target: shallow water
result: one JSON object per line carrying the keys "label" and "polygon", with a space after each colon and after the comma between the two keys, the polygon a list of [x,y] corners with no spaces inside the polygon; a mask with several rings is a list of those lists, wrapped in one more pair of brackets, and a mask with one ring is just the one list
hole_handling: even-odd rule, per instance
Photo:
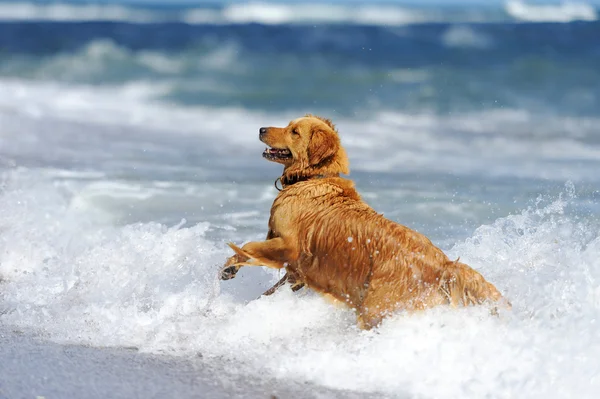
{"label": "shallow water", "polygon": [[[238,372],[238,364],[224,360],[204,361],[200,352],[194,357],[177,357],[137,352],[136,348],[112,348],[57,344],[18,330],[0,327],[0,398],[50,397],[61,398],[83,397],[93,399],[97,398],[168,397],[250,398],[281,397],[314,398],[320,397],[337,398],[364,398],[365,394],[342,390],[334,390],[297,381],[282,381],[271,378],[252,379]],[[372,395],[365,397],[382,397]]]}

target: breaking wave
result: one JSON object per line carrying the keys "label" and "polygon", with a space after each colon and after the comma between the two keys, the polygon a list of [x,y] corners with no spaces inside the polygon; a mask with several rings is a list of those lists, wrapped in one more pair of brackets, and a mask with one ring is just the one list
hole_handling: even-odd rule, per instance
{"label": "breaking wave", "polygon": [[[90,219],[89,209],[79,209],[72,193],[25,172],[5,176],[0,199],[0,275],[2,279],[1,323],[34,329],[52,340],[86,345],[136,347],[145,352],[233,360],[244,374],[258,376],[264,373],[277,378],[308,381],[329,387],[387,394],[445,398],[497,396],[562,397],[566,393],[593,398],[599,388],[597,379],[600,344],[595,323],[600,315],[600,242],[597,226],[568,212],[574,195],[571,187],[560,198],[546,199],[519,214],[507,216],[476,230],[472,237],[449,250],[481,271],[511,299],[514,309],[495,319],[479,308],[453,310],[442,307],[416,315],[400,314],[384,322],[377,332],[358,332],[352,311],[336,308],[314,294],[281,290],[273,296],[251,301],[244,286],[236,285],[244,276],[226,284],[217,282],[216,271],[227,253],[222,242],[214,242],[207,233],[211,224],[203,222],[189,227],[142,223],[117,227]],[[262,275],[263,284],[277,277],[254,268],[245,275]]]}
{"label": "breaking wave", "polygon": [[479,8],[475,7],[458,9],[454,8],[442,9],[411,7],[402,7],[390,5],[361,5],[312,3],[278,4],[263,2],[253,2],[242,4],[230,4],[223,6],[211,6],[191,8],[163,7],[158,8],[135,6],[89,4],[4,2],[0,6],[0,20],[9,21],[59,21],[63,22],[102,21],[114,21],[136,23],[155,23],[178,22],[190,24],[244,24],[249,23],[272,24],[299,24],[310,23],[333,24],[377,25],[396,26],[410,24],[446,22],[475,22],[479,23],[503,21],[509,18],[502,9]]}
{"label": "breaking wave", "polygon": [[528,4],[520,0],[510,0],[505,3],[506,12],[515,19],[530,22],[558,22],[587,21],[595,21],[597,17],[596,9],[591,5],[585,3],[569,2],[564,2],[558,5],[538,5]]}
{"label": "breaking wave", "polygon": [[589,4],[568,2],[558,5],[531,5],[518,0],[510,0],[505,3],[504,8],[483,7],[439,8],[404,7],[390,5],[359,5],[312,3],[280,4],[265,2],[255,2],[191,8],[164,7],[158,8],[109,4],[86,4],[7,2],[0,3],[0,21],[54,21],[59,22],[112,21],[136,23],[157,23],[178,22],[190,24],[239,24],[256,23],[269,25],[314,23],[399,26],[410,24],[459,22],[484,23],[511,20],[535,22],[568,22],[578,20],[593,21],[598,17],[595,8]]}

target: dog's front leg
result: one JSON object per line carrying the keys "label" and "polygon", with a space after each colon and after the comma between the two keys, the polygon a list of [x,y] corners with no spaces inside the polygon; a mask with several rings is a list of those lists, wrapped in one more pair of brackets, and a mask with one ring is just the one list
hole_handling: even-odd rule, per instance
{"label": "dog's front leg", "polygon": [[263,293],[261,296],[268,296],[273,294],[273,293],[287,282],[291,285],[292,292],[295,292],[303,288],[305,284],[297,277],[295,273],[294,273],[288,269],[283,277],[274,285]]}
{"label": "dog's front leg", "polygon": [[[264,292],[261,296],[267,296],[271,295],[287,282],[291,283],[291,287],[294,292],[300,289],[304,286],[304,283],[296,277],[297,276],[288,269],[282,278],[270,288]],[[270,227],[266,239],[269,240],[275,238],[275,233]]]}
{"label": "dog's front leg", "polygon": [[226,280],[233,278],[241,266],[265,266],[278,269],[285,267],[286,262],[289,262],[297,258],[297,251],[281,237],[277,237],[261,242],[250,242],[240,248],[229,242],[229,246],[237,253],[229,258],[221,270],[221,279]]}
{"label": "dog's front leg", "polygon": [[220,274],[220,280],[228,280],[234,278],[239,270],[241,266],[237,266],[248,259],[245,257],[241,258],[238,254],[234,254],[234,255],[228,258],[225,263],[221,269]]}

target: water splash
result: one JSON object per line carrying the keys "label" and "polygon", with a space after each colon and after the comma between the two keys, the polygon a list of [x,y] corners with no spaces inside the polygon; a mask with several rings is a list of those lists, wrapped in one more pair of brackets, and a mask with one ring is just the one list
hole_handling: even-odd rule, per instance
{"label": "water splash", "polygon": [[570,184],[559,198],[543,198],[519,214],[510,215],[476,230],[473,236],[450,250],[479,270],[502,290],[513,303],[513,310],[492,318],[484,308],[448,309],[443,307],[417,314],[400,314],[385,321],[377,331],[363,332],[357,330],[353,313],[347,309],[337,308],[312,293],[294,293],[284,289],[271,296],[247,302],[234,292],[221,292],[215,278],[215,270],[227,254],[220,244],[212,242],[204,236],[208,226],[202,223],[189,228],[148,223],[119,227],[103,224],[69,207],[69,193],[53,184],[22,176],[5,178],[0,201],[0,269],[2,279],[1,323],[37,330],[52,340],[99,346],[134,346],[143,351],[193,357],[200,352],[207,359],[227,358],[237,362],[241,373],[307,381],[330,387],[387,394],[432,397],[524,396],[529,397],[593,397],[599,387],[597,357],[600,353],[596,322],[599,315],[600,272],[598,227],[591,219],[581,218],[569,210],[575,195]]}

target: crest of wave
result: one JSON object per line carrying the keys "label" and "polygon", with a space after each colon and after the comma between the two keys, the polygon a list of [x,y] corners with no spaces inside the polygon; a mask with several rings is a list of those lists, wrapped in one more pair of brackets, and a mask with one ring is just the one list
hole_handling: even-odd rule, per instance
{"label": "crest of wave", "polygon": [[34,2],[21,2],[10,1],[0,3],[0,19],[9,20],[41,20],[64,21],[125,21],[145,23],[155,20],[150,12],[139,9],[135,10],[119,5],[102,5],[92,4],[76,5],[59,3],[37,4]]}
{"label": "crest of wave", "polygon": [[492,224],[479,227],[471,238],[453,248],[452,253],[461,255],[465,261],[481,266],[487,274],[491,274],[491,280],[507,280],[504,284],[507,288],[508,296],[518,296],[515,310],[536,318],[548,317],[559,320],[561,316],[569,317],[576,313],[596,314],[600,305],[600,238],[598,234],[598,225],[590,224],[590,219],[569,211],[572,203],[576,200],[574,185],[567,183],[565,192],[557,199],[550,202],[542,197],[537,198],[535,205],[519,214],[499,219]]}
{"label": "crest of wave", "polygon": [[0,278],[3,282],[0,306],[0,318],[4,323],[34,328],[59,340],[96,345],[142,345],[150,340],[154,330],[164,322],[163,317],[186,317],[203,312],[218,293],[214,255],[219,252],[204,236],[209,224],[199,224],[191,228],[169,227],[156,223],[134,224],[123,227],[111,226],[102,222],[103,214],[86,209],[85,215],[78,207],[76,199],[66,186],[44,180],[24,171],[4,175],[0,203]]}
{"label": "crest of wave", "polygon": [[519,20],[535,22],[563,22],[563,23],[575,21],[595,21],[597,18],[596,11],[593,5],[581,2],[564,1],[559,4],[530,4],[520,0],[509,0],[505,2],[505,9],[509,15]]}

